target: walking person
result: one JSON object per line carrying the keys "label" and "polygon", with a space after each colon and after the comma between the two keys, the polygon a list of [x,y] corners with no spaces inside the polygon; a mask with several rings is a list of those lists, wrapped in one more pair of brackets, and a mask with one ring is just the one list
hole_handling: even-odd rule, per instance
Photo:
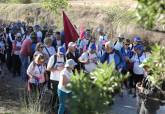
{"label": "walking person", "polygon": [[53,54],[50,58],[48,62],[47,69],[49,72],[50,70],[50,87],[53,93],[52,109],[52,112],[56,112],[57,110],[57,109],[58,105],[57,107],[59,100],[58,102],[58,97],[57,92],[56,92],[58,87],[60,76],[60,74],[64,67],[66,59],[65,56],[65,51],[64,47],[59,47],[58,50],[58,52]]}
{"label": "walking person", "polygon": [[3,67],[6,61],[5,58],[6,42],[5,44],[5,42],[4,35],[2,33],[0,36],[0,75],[2,73],[3,69]]}
{"label": "walking person", "polygon": [[31,32],[31,29],[27,31],[27,35],[25,35],[25,39],[23,41],[20,52],[20,57],[22,65],[21,66],[21,76],[22,80],[27,81],[28,79],[26,72],[27,69],[30,62],[30,58],[32,55],[32,49],[31,48],[32,44],[31,35],[30,36]]}
{"label": "walking person", "polygon": [[27,74],[29,78],[28,82],[29,86],[30,93],[34,95],[35,95],[35,99],[39,98],[41,94],[45,81],[45,75],[46,67],[44,63],[45,59],[44,61],[44,57],[43,54],[37,54],[39,55],[35,56],[34,61],[32,61],[28,67],[27,72]]}
{"label": "walking person", "polygon": [[[66,58],[69,59],[73,59],[77,64],[75,67],[76,70],[80,71],[81,69],[80,68],[80,64],[78,58],[79,58],[79,54],[77,49],[76,48],[76,43],[72,42],[69,42],[68,47],[68,49],[66,53]],[[74,71],[75,71],[75,70],[74,69]]]}
{"label": "walking person", "polygon": [[22,45],[21,38],[21,34],[19,33],[17,33],[15,37],[15,41],[14,39],[13,43],[12,58],[12,63],[13,73],[13,77],[18,76],[22,75],[20,74],[21,72],[21,62],[20,57],[21,43]]}
{"label": "walking person", "polygon": [[56,52],[54,47],[52,45],[52,39],[50,38],[45,38],[44,41],[44,45],[45,45],[43,49],[43,52],[46,57],[46,59],[45,63],[47,64],[50,57]]}
{"label": "walking person", "polygon": [[97,45],[93,44],[89,47],[89,50],[85,52],[79,57],[79,61],[82,63],[83,63],[84,70],[89,73],[95,70],[97,66],[98,58],[96,51],[96,46]]}
{"label": "walking person", "polygon": [[58,91],[59,103],[59,107],[58,114],[63,114],[65,113],[67,109],[66,108],[67,103],[66,102],[69,97],[71,93],[72,92],[65,87],[70,83],[71,77],[73,74],[74,67],[76,64],[74,60],[70,59],[68,60],[67,60],[64,67],[65,67],[60,74],[60,78],[58,86]]}
{"label": "walking person", "polygon": [[133,62],[133,80],[135,85],[134,86],[135,90],[133,98],[134,97],[136,97],[136,84],[140,82],[142,82],[142,81],[144,77],[144,69],[139,66],[140,64],[147,60],[148,56],[145,52],[144,54],[144,46],[142,45],[137,45],[134,47],[135,53],[131,59],[130,63],[131,62]]}

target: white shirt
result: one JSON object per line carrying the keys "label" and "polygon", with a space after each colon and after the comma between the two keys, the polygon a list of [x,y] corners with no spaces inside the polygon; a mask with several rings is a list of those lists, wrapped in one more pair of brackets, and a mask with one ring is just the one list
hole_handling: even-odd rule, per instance
{"label": "white shirt", "polygon": [[114,59],[114,52],[113,54],[109,54],[109,63],[107,64],[110,64],[114,62],[115,62]]}
{"label": "white shirt", "polygon": [[118,41],[117,42],[114,46],[115,49],[119,51],[121,51],[122,46],[123,48],[123,43]]}
{"label": "white shirt", "polygon": [[87,45],[89,42],[89,40],[85,39],[84,39],[82,40],[81,40],[79,48],[82,49],[84,49],[85,45],[86,47]]}
{"label": "white shirt", "polygon": [[85,69],[87,72],[91,72],[95,70],[97,66],[96,63],[98,58],[97,57],[96,53],[92,54],[87,52],[85,52],[80,56],[79,60],[80,58],[80,62],[81,60],[84,61],[88,61],[89,59],[89,63],[85,64]]}
{"label": "white shirt", "polygon": [[37,77],[39,79],[39,83],[44,83],[45,81],[44,72],[45,74],[46,67],[45,69],[44,65],[38,65],[36,64],[32,61],[29,66],[27,70],[27,74],[33,76],[33,78],[30,78],[29,81],[31,83],[36,83],[36,81],[34,77]]}
{"label": "white shirt", "polygon": [[106,35],[100,35],[99,37],[98,46],[98,50],[101,50],[102,48],[103,43],[104,41],[108,41],[108,39]]}
{"label": "white shirt", "polygon": [[[51,47],[47,47],[43,49],[43,53],[47,55],[49,57],[53,55],[54,53],[55,55],[55,50],[53,46],[49,46]],[[46,48],[47,48],[47,49],[46,50]],[[50,55],[49,56],[49,54],[50,54]]]}
{"label": "white shirt", "polygon": [[137,54],[132,57],[131,59],[134,63],[133,68],[133,72],[138,75],[143,75],[144,73],[144,69],[141,67],[139,65],[146,61],[148,59],[148,55],[145,53],[143,53],[142,56],[138,57]]}
{"label": "white shirt", "polygon": [[61,71],[60,76],[60,80],[58,85],[58,89],[59,89],[64,92],[66,93],[70,93],[71,91],[67,89],[66,88],[62,83],[63,79],[62,81],[63,78],[62,77],[66,76],[67,79],[70,80],[72,75],[73,75],[73,72],[70,72],[65,68]]}
{"label": "white shirt", "polygon": [[[22,42],[16,41],[16,47],[20,47],[21,50],[21,48]],[[20,50],[17,50],[15,51],[14,52],[15,55],[20,55]]]}
{"label": "white shirt", "polygon": [[37,35],[38,38],[42,38],[42,33],[43,32],[39,31],[38,30]]}
{"label": "white shirt", "polygon": [[[65,57],[58,57],[57,55],[57,59],[55,65],[53,66],[55,57],[55,55],[52,55],[49,60],[47,66],[47,68],[52,68],[52,65],[54,69],[55,68],[58,68],[56,69],[60,68],[61,69],[61,67],[63,67],[65,63],[64,58]],[[61,70],[56,70],[57,71],[51,71],[50,78],[50,80],[59,81],[60,77],[60,74]]]}

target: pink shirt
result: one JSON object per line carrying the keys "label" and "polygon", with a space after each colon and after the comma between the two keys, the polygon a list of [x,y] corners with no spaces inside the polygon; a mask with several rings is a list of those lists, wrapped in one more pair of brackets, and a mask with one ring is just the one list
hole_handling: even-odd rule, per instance
{"label": "pink shirt", "polygon": [[32,43],[31,39],[28,38],[24,40],[21,47],[20,54],[23,55],[27,56],[31,56],[32,52],[32,51],[31,47]]}

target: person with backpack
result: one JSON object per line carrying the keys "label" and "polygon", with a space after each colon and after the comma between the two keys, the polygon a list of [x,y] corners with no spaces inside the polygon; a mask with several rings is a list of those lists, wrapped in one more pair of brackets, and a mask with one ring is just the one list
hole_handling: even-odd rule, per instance
{"label": "person with backpack", "polygon": [[144,52],[144,46],[142,45],[136,45],[134,48],[135,53],[131,59],[130,63],[131,61],[133,64],[133,80],[135,85],[134,86],[135,90],[134,95],[135,98],[136,96],[136,84],[142,81],[144,77],[144,69],[139,66],[141,64],[148,59],[148,55]]}
{"label": "person with backpack", "polygon": [[91,38],[91,32],[88,28],[85,33],[84,37],[80,42],[79,46],[80,54],[81,54],[88,49],[88,45]]}
{"label": "person with backpack", "polygon": [[52,109],[52,112],[55,112],[57,109],[58,100],[58,96],[56,90],[57,92],[58,83],[59,85],[60,74],[64,67],[65,61],[66,61],[65,54],[65,48],[63,47],[59,47],[57,53],[54,53],[50,58],[47,65],[47,70],[50,71],[50,87],[53,93]]}
{"label": "person with backpack", "polygon": [[68,47],[68,49],[66,53],[66,58],[69,59],[73,59],[77,64],[75,67],[76,70],[80,71],[81,70],[80,67],[79,60],[78,62],[79,55],[78,51],[76,47],[77,46],[76,43],[72,42],[69,42]]}
{"label": "person with backpack", "polygon": [[46,57],[46,62],[45,60],[46,64],[47,64],[50,57],[56,52],[54,47],[52,45],[52,39],[50,38],[45,38],[44,41],[44,45],[45,45],[43,49],[43,53],[44,53]]}
{"label": "person with backpack", "polygon": [[120,72],[121,72],[125,73],[126,67],[126,63],[123,56],[122,55],[119,51],[114,49],[114,46],[112,42],[110,41],[109,41],[105,43],[105,52],[100,59],[101,63],[103,63],[107,62],[107,64],[115,63],[115,67],[117,71],[118,70]]}
{"label": "person with backpack", "polygon": [[[75,65],[77,65],[77,63],[72,59],[68,59],[66,62],[64,67],[66,67],[61,71],[60,76],[60,78],[58,86],[58,91],[57,91],[59,99],[59,105],[58,114],[64,114],[66,111],[66,109],[70,110],[68,109],[70,107],[65,105],[67,105],[66,102],[68,100],[71,93],[71,91],[66,88],[68,84],[69,84],[72,76],[73,76],[73,72],[72,72],[74,69]],[[66,108],[67,106],[68,108]]]}

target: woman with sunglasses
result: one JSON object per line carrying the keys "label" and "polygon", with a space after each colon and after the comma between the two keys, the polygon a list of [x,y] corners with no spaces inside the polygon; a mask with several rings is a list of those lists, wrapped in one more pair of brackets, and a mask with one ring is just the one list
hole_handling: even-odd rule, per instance
{"label": "woman with sunglasses", "polygon": [[124,57],[125,58],[127,71],[131,72],[130,73],[130,76],[128,80],[129,82],[129,86],[126,81],[125,84],[127,87],[128,89],[129,87],[129,93],[131,94],[132,93],[133,83],[133,64],[134,63],[130,62],[130,60],[132,57],[134,53],[133,52],[130,47],[131,44],[130,39],[125,39],[123,47],[121,48],[121,52]]}
{"label": "woman with sunglasses", "polygon": [[40,53],[36,55],[33,61],[32,61],[28,67],[27,72],[27,74],[29,78],[28,83],[29,81],[29,85],[28,87],[30,88],[27,88],[31,91],[29,92],[32,93],[37,96],[34,98],[38,98],[40,95],[44,85],[45,81],[45,74],[46,68],[44,62],[45,61],[44,56],[44,55]]}

